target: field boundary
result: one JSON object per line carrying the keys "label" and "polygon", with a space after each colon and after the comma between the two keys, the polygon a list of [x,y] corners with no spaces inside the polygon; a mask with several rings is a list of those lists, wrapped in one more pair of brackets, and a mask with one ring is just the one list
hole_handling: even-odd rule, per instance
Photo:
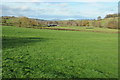
{"label": "field boundary", "polygon": [[55,30],[59,30],[72,31],[76,31],[89,32],[94,32],[107,33],[120,33],[119,31],[110,32],[106,31],[100,31],[92,30],[94,31],[86,30],[82,30],[74,29],[70,29],[58,28],[39,28],[42,29],[46,29]]}
{"label": "field boundary", "polygon": [[84,30],[76,29],[72,29],[68,28],[70,29],[62,28],[52,28],[46,27],[48,28],[44,27],[36,27],[38,28],[34,27],[25,27],[28,28],[41,29],[46,29],[53,30],[57,30],[70,31],[75,31],[88,32],[92,32],[105,33],[120,33],[119,29],[118,31],[110,31],[112,32],[108,31],[104,31],[94,30]]}

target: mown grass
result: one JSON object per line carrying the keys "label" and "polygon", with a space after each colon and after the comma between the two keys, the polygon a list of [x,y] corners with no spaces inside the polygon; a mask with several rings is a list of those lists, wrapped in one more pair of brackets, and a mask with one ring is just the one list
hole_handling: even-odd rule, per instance
{"label": "mown grass", "polygon": [[2,52],[3,58],[3,78],[117,78],[118,76],[118,41],[118,34],[106,33],[85,32],[73,31],[59,31],[55,30],[37,29],[20,28],[7,26],[3,26],[3,35],[2,33],[3,39],[3,54]]}

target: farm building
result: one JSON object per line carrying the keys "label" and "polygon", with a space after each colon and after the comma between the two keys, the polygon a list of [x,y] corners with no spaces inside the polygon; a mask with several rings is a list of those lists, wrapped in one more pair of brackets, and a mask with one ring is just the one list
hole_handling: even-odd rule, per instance
{"label": "farm building", "polygon": [[59,26],[56,24],[49,24],[46,26],[50,27]]}

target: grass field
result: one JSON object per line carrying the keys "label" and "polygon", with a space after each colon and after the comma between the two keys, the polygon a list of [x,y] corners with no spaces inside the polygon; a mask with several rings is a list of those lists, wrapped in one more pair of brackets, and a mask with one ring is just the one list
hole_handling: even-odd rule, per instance
{"label": "grass field", "polygon": [[117,78],[118,76],[118,34],[108,33],[85,32],[75,31],[60,31],[56,30],[38,29],[26,28],[22,28],[3,26],[3,35],[2,33],[3,39],[3,54],[2,52],[3,58],[3,78]]}

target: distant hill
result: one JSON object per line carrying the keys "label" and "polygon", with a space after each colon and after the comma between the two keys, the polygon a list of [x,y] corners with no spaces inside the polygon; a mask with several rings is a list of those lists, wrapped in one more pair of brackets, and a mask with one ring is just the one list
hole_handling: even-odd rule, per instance
{"label": "distant hill", "polygon": [[106,18],[113,18],[118,17],[118,14],[109,14],[104,17]]}
{"label": "distant hill", "polygon": [[116,14],[110,14],[106,15],[104,19],[101,19],[100,15],[98,18],[98,20],[89,20],[91,19],[87,20],[47,20],[39,19],[24,17],[25,16],[20,17],[8,16],[4,16],[0,17],[2,18],[1,24],[2,22],[2,25],[12,26],[23,27],[32,27],[30,28],[34,27],[38,28],[39,27],[47,27],[48,24],[57,24],[57,25],[66,27],[69,26],[77,26],[81,27],[79,26],[93,27],[108,28],[114,29],[118,29],[118,15]]}

